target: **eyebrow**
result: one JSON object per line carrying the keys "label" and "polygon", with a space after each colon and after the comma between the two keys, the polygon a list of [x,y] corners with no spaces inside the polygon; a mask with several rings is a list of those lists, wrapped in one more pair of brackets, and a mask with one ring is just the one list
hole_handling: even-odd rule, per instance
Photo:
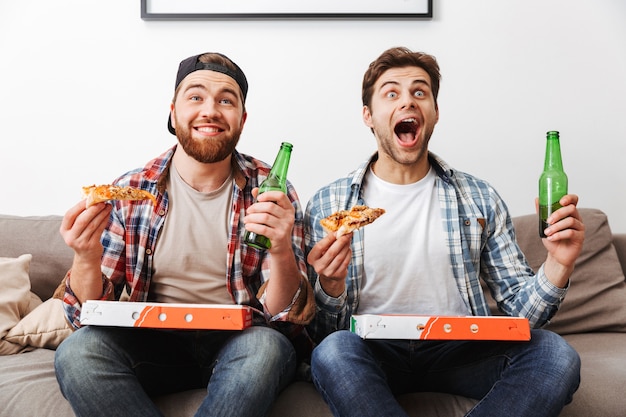
{"label": "eyebrow", "polygon": [[[410,84],[413,85],[424,85],[430,88],[430,84],[425,80],[421,79],[416,79]],[[386,86],[391,84],[392,85],[399,85],[400,83],[394,80],[390,80],[385,82],[380,86],[380,89],[382,89]]]}
{"label": "eyebrow", "polygon": [[[205,85],[200,83],[195,83],[197,84],[191,84],[184,89],[184,93],[192,89],[196,88],[200,89],[204,91],[208,91],[208,89]],[[229,93],[239,98],[240,97],[238,92],[231,88],[224,88],[218,92],[222,94],[225,93]]]}

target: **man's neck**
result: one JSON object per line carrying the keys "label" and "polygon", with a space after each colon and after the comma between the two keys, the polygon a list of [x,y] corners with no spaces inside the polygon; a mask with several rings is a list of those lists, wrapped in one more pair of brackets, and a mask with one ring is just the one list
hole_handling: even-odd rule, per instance
{"label": "man's neck", "polygon": [[232,155],[219,162],[211,163],[202,163],[196,160],[185,153],[182,147],[178,146],[173,157],[173,162],[177,170],[183,181],[196,190],[200,192],[207,193],[218,189],[231,174],[232,167],[231,163]]}
{"label": "man's neck", "polygon": [[424,178],[428,173],[430,169],[430,162],[427,154],[416,162],[411,164],[402,164],[395,161],[386,155],[379,153],[378,159],[372,164],[371,169],[377,177],[389,183],[396,184],[410,184],[415,183]]}

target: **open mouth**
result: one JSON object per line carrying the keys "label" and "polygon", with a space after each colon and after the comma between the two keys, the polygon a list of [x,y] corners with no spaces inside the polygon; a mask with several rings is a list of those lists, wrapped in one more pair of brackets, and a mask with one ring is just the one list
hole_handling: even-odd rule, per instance
{"label": "open mouth", "polygon": [[402,120],[395,126],[394,131],[397,136],[401,142],[411,142],[415,140],[416,133],[418,129],[419,125],[417,119],[413,118],[407,118]]}

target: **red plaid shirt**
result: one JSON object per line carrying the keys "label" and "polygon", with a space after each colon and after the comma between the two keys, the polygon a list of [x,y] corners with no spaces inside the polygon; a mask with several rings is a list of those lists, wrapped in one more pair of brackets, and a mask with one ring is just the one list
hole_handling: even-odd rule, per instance
{"label": "red plaid shirt", "polygon": [[[165,182],[175,146],[162,155],[151,161],[143,168],[128,172],[115,181],[115,185],[136,187],[153,193],[157,199],[156,207],[149,203],[129,201],[114,201],[109,223],[101,238],[104,248],[102,261],[103,283],[102,300],[119,299],[125,288],[130,294],[130,301],[147,301],[152,275],[152,267],[155,244],[168,212],[168,195],[165,189]],[[273,317],[264,307],[263,300],[256,297],[258,290],[270,278],[269,263],[269,253],[242,244],[244,225],[242,219],[247,209],[254,201],[251,191],[265,179],[271,168],[265,163],[249,156],[235,152],[232,157],[235,180],[228,249],[228,269],[226,279],[227,288],[236,304],[251,306],[263,312],[264,316],[255,317],[255,322],[263,321],[278,327],[283,332],[291,336],[299,332],[300,327],[289,323],[277,324],[286,321],[291,305]],[[302,277],[306,281],[306,270],[303,247],[303,216],[300,202],[293,186],[288,182],[288,196],[295,208],[295,222],[292,234],[293,249]],[[68,271],[64,304],[67,316],[74,327],[78,328],[81,309],[80,303],[70,288],[71,275]],[[299,295],[299,290],[294,297],[294,302]]]}

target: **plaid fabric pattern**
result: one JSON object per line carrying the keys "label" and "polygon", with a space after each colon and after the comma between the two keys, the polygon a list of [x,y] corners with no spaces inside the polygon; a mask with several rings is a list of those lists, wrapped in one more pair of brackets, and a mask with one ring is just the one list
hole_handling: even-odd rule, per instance
{"label": "plaid fabric pattern", "polygon": [[[507,315],[528,318],[532,327],[542,327],[555,314],[568,289],[558,289],[548,281],[542,268],[535,274],[526,261],[516,242],[512,221],[505,203],[498,194],[487,182],[451,168],[435,154],[429,153],[429,160],[437,172],[436,184],[441,206],[441,211],[450,259],[457,286],[470,314],[480,316],[490,315],[489,307],[480,285],[480,278],[486,282],[501,311]],[[359,296],[364,270],[364,256],[363,252],[364,228],[355,232],[351,243],[352,259],[346,280],[346,292],[337,298],[327,296],[321,287],[317,275],[312,267],[308,266],[308,277],[315,291],[317,307],[316,316],[307,329],[314,340],[319,341],[333,331],[349,328],[351,314],[358,314]],[[375,154],[346,177],[337,180],[318,191],[310,200],[305,213],[305,253],[309,253],[312,248],[326,234],[319,223],[321,219],[338,210],[348,209],[357,204],[368,204],[362,197],[361,187],[368,167],[377,158]],[[389,248],[397,243],[390,235]]]}
{"label": "plaid fabric pattern", "polygon": [[[175,148],[175,146],[157,158],[151,161],[143,168],[128,172],[115,181],[116,185],[138,187],[154,194],[157,198],[157,205],[136,203],[131,201],[114,201],[109,223],[101,238],[104,248],[102,266],[104,290],[101,299],[119,299],[125,288],[130,294],[130,301],[147,301],[152,273],[152,257],[157,239],[168,212],[168,195],[163,186]],[[235,303],[241,305],[249,305],[262,312],[264,316],[255,318],[256,323],[265,322],[277,327],[284,333],[290,336],[298,334],[302,327],[284,323],[291,305],[273,317],[263,306],[264,293],[259,300],[257,293],[270,276],[269,265],[270,254],[243,244],[244,225],[242,220],[246,210],[254,201],[251,191],[267,177],[270,168],[267,164],[249,156],[235,152],[234,157],[235,177],[242,173],[245,183],[242,189],[236,180],[233,189],[233,203],[228,244],[228,268],[226,283]],[[292,184],[288,183],[288,195],[295,208],[295,222],[292,234],[293,250],[303,277],[307,274],[303,251],[303,217],[301,205]],[[71,271],[67,275],[66,293],[64,298],[67,317],[78,328],[81,306],[70,287]],[[299,292],[294,297],[295,302]]]}

